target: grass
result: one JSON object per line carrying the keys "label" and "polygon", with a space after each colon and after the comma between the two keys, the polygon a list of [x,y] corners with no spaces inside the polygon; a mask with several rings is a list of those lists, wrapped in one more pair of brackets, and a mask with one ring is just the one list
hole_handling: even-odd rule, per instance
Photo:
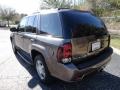
{"label": "grass", "polygon": [[116,48],[120,49],[120,36],[116,35],[111,35],[111,46],[115,47]]}

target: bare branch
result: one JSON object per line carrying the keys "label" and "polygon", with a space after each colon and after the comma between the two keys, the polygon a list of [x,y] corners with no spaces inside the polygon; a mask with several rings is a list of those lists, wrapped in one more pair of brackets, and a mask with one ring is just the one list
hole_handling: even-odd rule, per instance
{"label": "bare branch", "polygon": [[13,19],[16,14],[15,10],[9,7],[4,7],[0,6],[0,16],[3,20],[7,20],[8,22],[8,27],[9,25],[9,21]]}

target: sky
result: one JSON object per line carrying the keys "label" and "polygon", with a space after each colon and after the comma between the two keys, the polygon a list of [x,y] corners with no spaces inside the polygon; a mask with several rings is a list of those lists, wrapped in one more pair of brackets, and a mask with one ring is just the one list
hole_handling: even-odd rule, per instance
{"label": "sky", "polygon": [[40,4],[40,0],[0,0],[0,5],[8,7],[10,7],[16,10],[16,12],[21,13],[30,14],[34,12],[37,12],[39,10]]}
{"label": "sky", "polygon": [[[31,14],[35,12],[38,12],[40,7],[41,1],[43,0],[0,0],[0,5],[8,7],[10,7],[16,10],[16,12],[21,13],[27,14]],[[75,0],[75,3],[77,1],[81,1],[81,2],[85,0]]]}

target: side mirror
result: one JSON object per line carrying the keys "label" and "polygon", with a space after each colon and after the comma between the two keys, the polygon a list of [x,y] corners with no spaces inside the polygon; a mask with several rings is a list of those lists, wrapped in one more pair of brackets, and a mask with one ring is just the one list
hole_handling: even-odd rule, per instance
{"label": "side mirror", "polygon": [[18,32],[18,28],[17,30],[16,27],[14,27],[10,28],[10,31],[13,32]]}

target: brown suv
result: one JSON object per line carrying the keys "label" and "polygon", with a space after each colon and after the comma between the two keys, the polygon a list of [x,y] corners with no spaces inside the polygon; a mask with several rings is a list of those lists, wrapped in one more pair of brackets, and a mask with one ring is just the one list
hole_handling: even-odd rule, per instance
{"label": "brown suv", "polygon": [[12,45],[14,52],[19,54],[20,56],[24,58],[24,60],[30,64],[36,65],[35,66],[41,81],[45,82],[49,82],[51,80],[51,76],[55,77],[68,82],[75,81],[82,79],[82,78],[90,73],[103,69],[110,60],[111,59],[111,55],[113,52],[111,47],[110,49],[110,34],[109,34],[105,25],[101,19],[97,17],[92,13],[88,11],[83,11],[68,9],[55,9],[51,10],[43,10],[39,13],[37,13],[24,17],[21,21],[17,28],[18,29],[14,28],[9,29],[14,33],[12,33],[10,38],[12,43]]}

